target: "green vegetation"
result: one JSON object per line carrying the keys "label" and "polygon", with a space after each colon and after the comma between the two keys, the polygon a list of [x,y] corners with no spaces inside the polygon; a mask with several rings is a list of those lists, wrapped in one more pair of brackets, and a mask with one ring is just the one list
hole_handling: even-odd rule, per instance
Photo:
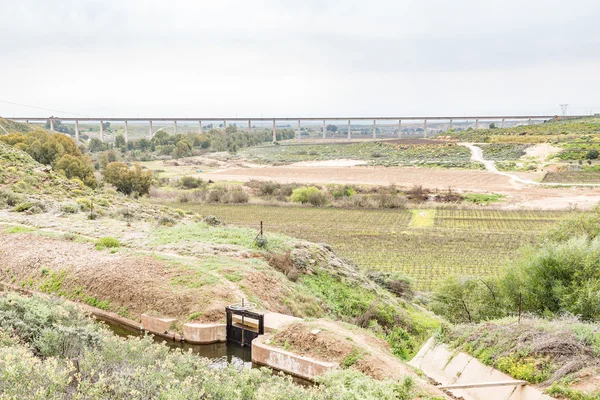
{"label": "green vegetation", "polygon": [[138,163],[131,168],[124,163],[118,162],[112,162],[107,165],[103,172],[104,180],[109,183],[114,185],[118,191],[128,195],[135,193],[139,195],[144,195],[149,193],[152,180],[152,171],[143,171],[141,167]]}
{"label": "green vegetation", "polygon": [[[548,389],[549,394],[562,392],[572,399],[588,399],[585,397],[576,397],[583,394],[566,387],[569,378],[578,376],[579,372],[597,364],[597,358],[600,353],[600,331],[597,324],[583,323],[572,317],[552,320],[529,317],[523,317],[519,323],[515,317],[509,317],[480,324],[464,324],[446,327],[438,338],[451,346],[471,354],[487,365],[493,366],[517,379],[522,379],[532,383],[555,383],[553,388]],[[563,382],[564,386],[558,383]]]}
{"label": "green vegetation", "polygon": [[117,248],[121,246],[120,242],[116,238],[110,237],[103,237],[99,239],[98,239],[95,246],[97,250],[102,250],[108,248]]}
{"label": "green vegetation", "polygon": [[507,266],[498,277],[483,280],[474,277],[450,278],[436,289],[432,309],[453,322],[476,322],[514,313],[519,310],[545,316],[558,316],[566,313],[579,316],[583,320],[600,321],[600,281],[597,277],[600,270],[600,239],[597,235],[600,228],[600,208],[597,208],[593,213],[568,220],[545,235],[546,239],[534,247],[524,249],[520,258]]}
{"label": "green vegetation", "polygon": [[470,193],[464,195],[465,201],[472,203],[479,204],[487,204],[500,201],[506,196],[498,194],[484,194]]}
{"label": "green vegetation", "polygon": [[83,154],[73,139],[67,136],[60,134],[53,134],[41,129],[36,129],[26,133],[11,133],[7,135],[0,135],[0,141],[14,147],[15,149],[23,151],[30,155],[34,160],[42,164],[51,165],[56,171],[60,171],[69,179],[75,178],[79,179],[88,186],[95,187],[97,183],[93,171],[93,167],[90,159]]}
{"label": "green vegetation", "polygon": [[14,295],[0,296],[0,361],[2,395],[7,398],[88,399],[123,398],[132,399],[249,399],[354,399],[358,398],[375,400],[396,399],[408,400],[417,396],[413,389],[400,382],[374,380],[356,371],[349,370],[331,373],[321,378],[319,386],[305,387],[294,384],[291,378],[273,374],[267,369],[241,369],[232,365],[215,369],[209,360],[155,343],[150,337],[124,339],[116,337],[72,306],[61,301],[35,297],[30,299]]}
{"label": "green vegetation", "polygon": [[486,160],[502,161],[511,160],[517,160],[526,154],[526,149],[531,146],[520,144],[514,144],[495,143],[491,144],[486,144],[480,145],[483,151],[483,155]]}
{"label": "green vegetation", "polygon": [[552,172],[548,172],[544,177],[542,182],[547,183],[556,183],[560,184],[565,183],[565,184],[574,183],[585,183],[600,184],[600,171],[587,171],[574,171]]}
{"label": "green vegetation", "polygon": [[418,144],[400,144],[393,142],[359,142],[361,143],[319,145],[313,144],[251,148],[243,152],[242,156],[268,163],[285,164],[303,161],[314,161],[344,159],[364,160],[370,165],[393,166],[410,166],[456,168],[482,168],[481,165],[472,163],[470,150],[465,147],[450,143]]}
{"label": "green vegetation", "polygon": [[[439,278],[456,274],[488,276],[497,274],[506,262],[517,257],[521,246],[534,243],[539,235],[569,214],[568,212],[552,211],[465,210],[437,209],[433,218],[433,226],[424,227],[410,226],[414,216],[410,210],[317,208],[295,207],[274,207],[258,205],[229,206],[182,204],[182,208],[204,215],[213,215],[226,223],[257,229],[261,220],[270,241],[272,231],[314,242],[330,244],[339,255],[355,262],[364,270],[373,271],[402,272],[415,280],[417,288],[421,290],[432,289]],[[165,239],[170,241],[169,234],[165,233]],[[428,214],[431,210],[417,210]],[[431,214],[426,220],[431,222]],[[253,236],[249,233],[247,239]]]}
{"label": "green vegetation", "polygon": [[314,206],[318,206],[325,205],[327,201],[325,194],[316,187],[312,186],[310,187],[304,187],[293,189],[291,199],[293,202],[305,204],[305,203],[309,203]]}

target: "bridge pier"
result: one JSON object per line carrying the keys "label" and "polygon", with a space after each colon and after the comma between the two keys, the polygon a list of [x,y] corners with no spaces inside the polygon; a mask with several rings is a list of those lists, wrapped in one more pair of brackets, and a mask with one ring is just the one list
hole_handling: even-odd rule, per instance
{"label": "bridge pier", "polygon": [[272,139],[273,143],[277,142],[276,131],[276,121],[277,120],[273,119],[272,132]]}
{"label": "bridge pier", "polygon": [[103,122],[104,121],[100,120],[100,138],[101,142],[104,142],[104,137]]}
{"label": "bridge pier", "polygon": [[475,129],[479,129],[479,121],[480,120],[476,119],[475,124]]}
{"label": "bridge pier", "polygon": [[505,119],[502,119],[501,122],[501,128],[504,128],[504,125]]}
{"label": "bridge pier", "polygon": [[124,138],[126,143],[128,143],[128,122],[126,119],[124,122],[125,129],[124,130]]}
{"label": "bridge pier", "polygon": [[50,121],[50,130],[53,131],[54,131],[54,123],[53,119],[48,120]]}
{"label": "bridge pier", "polygon": [[79,124],[78,120],[75,120],[75,139],[77,143],[79,140]]}
{"label": "bridge pier", "polygon": [[177,122],[175,119],[174,124],[174,134],[177,134]]}
{"label": "bridge pier", "polygon": [[197,121],[199,122],[199,128],[198,133],[201,134],[203,133],[202,122],[201,120]]}
{"label": "bridge pier", "polygon": [[327,121],[323,120],[322,131],[323,140],[327,139],[326,138],[326,122]]}
{"label": "bridge pier", "polygon": [[248,132],[251,133],[252,131],[251,121],[249,118],[248,123]]}
{"label": "bridge pier", "polygon": [[452,130],[453,128],[453,121],[454,120],[450,119],[449,124],[449,130]]}
{"label": "bridge pier", "polygon": [[301,122],[302,121],[298,120],[297,138],[297,141],[300,141],[301,139]]}
{"label": "bridge pier", "polygon": [[376,139],[376,131],[377,129],[376,124],[376,120],[373,120],[373,139]]}
{"label": "bridge pier", "polygon": [[398,120],[398,134],[397,132],[398,139],[402,139],[401,122],[401,120]]}
{"label": "bridge pier", "polygon": [[427,126],[427,121],[425,118],[424,123],[424,138],[427,138],[428,135],[427,130],[428,129]]}
{"label": "bridge pier", "polygon": [[351,141],[351,120],[348,120],[347,133],[347,137],[348,141]]}
{"label": "bridge pier", "polygon": [[531,121],[533,120],[529,119],[528,120],[528,125],[531,125]]}
{"label": "bridge pier", "polygon": [[149,120],[149,140],[151,140],[153,136],[153,125],[152,120]]}
{"label": "bridge pier", "polygon": [[223,129],[226,129],[227,127],[227,123],[225,119],[223,122]]}

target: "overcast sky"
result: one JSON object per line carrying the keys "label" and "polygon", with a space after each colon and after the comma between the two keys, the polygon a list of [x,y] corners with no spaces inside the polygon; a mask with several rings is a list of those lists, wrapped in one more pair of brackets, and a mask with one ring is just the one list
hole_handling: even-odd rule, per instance
{"label": "overcast sky", "polygon": [[[559,103],[570,103],[569,113],[600,112],[600,1],[596,0],[413,0],[253,0],[98,0],[0,0],[0,102],[0,115],[129,116],[326,116],[438,115],[560,113]],[[8,104],[3,102],[19,103],[66,112],[52,112]]]}

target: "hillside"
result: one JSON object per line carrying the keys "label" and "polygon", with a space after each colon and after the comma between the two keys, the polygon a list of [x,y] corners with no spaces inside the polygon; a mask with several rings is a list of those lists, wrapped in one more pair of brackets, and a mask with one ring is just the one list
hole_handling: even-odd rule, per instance
{"label": "hillside", "polygon": [[[0,143],[0,229],[0,263],[4,266],[0,272],[0,281],[10,285],[55,295],[117,313],[130,319],[139,320],[142,313],[175,318],[174,328],[178,332],[187,321],[218,322],[224,321],[224,306],[244,299],[257,303],[260,309],[311,318],[326,318],[343,321],[365,328],[388,342],[396,354],[405,358],[415,353],[438,324],[438,320],[428,312],[376,284],[355,266],[339,258],[330,246],[308,242],[269,232],[257,240],[257,230],[224,225],[216,218],[145,203],[101,186],[93,190],[38,163],[22,151]],[[393,275],[385,281],[393,282]]]}

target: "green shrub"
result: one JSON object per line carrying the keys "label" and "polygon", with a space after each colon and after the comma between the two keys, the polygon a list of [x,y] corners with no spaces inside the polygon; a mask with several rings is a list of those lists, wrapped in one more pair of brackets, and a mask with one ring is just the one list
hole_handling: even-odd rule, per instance
{"label": "green shrub", "polygon": [[19,204],[14,207],[14,211],[19,212],[23,212],[31,209],[34,205],[34,203],[30,202],[24,202]]}
{"label": "green shrub", "polygon": [[110,237],[105,237],[98,239],[96,243],[96,249],[100,249],[99,250],[107,248],[116,248],[120,247],[120,243],[116,238]]}
{"label": "green shrub", "polygon": [[149,192],[152,181],[152,172],[148,170],[144,171],[140,165],[136,164],[130,169],[127,164],[119,162],[112,162],[107,165],[103,172],[104,180],[109,183],[115,186],[118,191],[128,195],[135,193],[142,195],[148,194]]}
{"label": "green shrub", "polygon": [[322,191],[312,185],[311,187],[304,187],[293,189],[291,197],[292,201],[304,204],[309,203],[315,206],[321,206],[327,204],[327,199],[326,195]]}
{"label": "green shrub", "polygon": [[79,206],[76,204],[65,204],[61,206],[61,211],[68,214],[73,214],[79,212]]}
{"label": "green shrub", "polygon": [[195,178],[191,176],[184,176],[179,180],[179,184],[182,188],[187,189],[194,189],[204,187],[208,184],[202,179],[200,178]]}

